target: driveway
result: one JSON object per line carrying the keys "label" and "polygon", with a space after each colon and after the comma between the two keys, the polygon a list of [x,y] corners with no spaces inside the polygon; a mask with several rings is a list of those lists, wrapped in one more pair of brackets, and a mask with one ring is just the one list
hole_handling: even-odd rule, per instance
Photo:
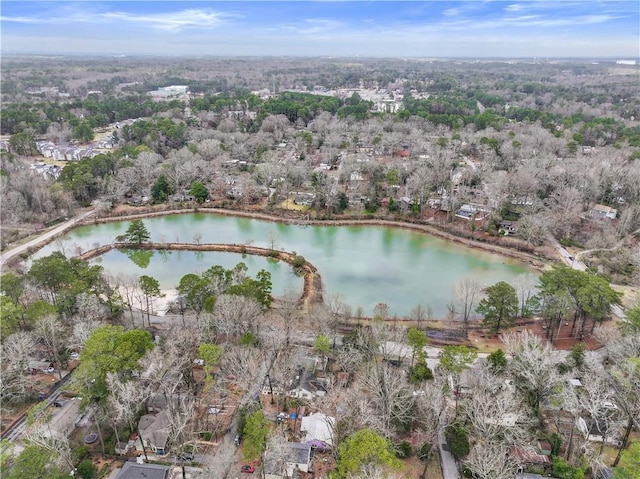
{"label": "driveway", "polygon": [[439,446],[443,479],[460,479],[460,476],[456,462],[452,454],[449,452],[447,443],[446,442],[443,431],[439,431]]}
{"label": "driveway", "polygon": [[[225,479],[229,478],[233,479],[242,475],[239,470],[240,466],[240,462],[237,456],[238,449],[234,441],[237,431],[238,415],[235,413],[231,424],[227,432],[220,442],[213,456],[208,456],[208,460],[203,461],[203,467],[207,468],[209,472],[209,479]],[[244,404],[250,401],[259,394],[263,379],[270,369],[275,359],[275,354],[271,351],[268,357],[264,359],[260,367],[256,372],[253,383],[253,387],[248,390],[240,401],[240,404]]]}

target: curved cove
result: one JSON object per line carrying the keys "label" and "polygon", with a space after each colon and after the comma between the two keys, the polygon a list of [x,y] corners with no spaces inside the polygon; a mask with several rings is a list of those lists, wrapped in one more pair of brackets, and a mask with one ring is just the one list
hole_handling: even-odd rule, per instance
{"label": "curved cove", "polygon": [[104,267],[106,273],[116,278],[147,275],[157,279],[162,290],[170,290],[175,289],[180,279],[185,275],[191,273],[200,274],[214,265],[219,265],[229,270],[242,261],[247,267],[247,274],[253,278],[262,268],[270,273],[273,286],[273,296],[280,296],[292,292],[299,295],[303,288],[303,278],[294,274],[292,267],[286,263],[255,255],[210,251],[130,250],[121,250],[115,249],[88,261],[92,264],[99,264]]}
{"label": "curved cove", "polygon": [[[376,304],[387,303],[391,315],[407,316],[416,305],[429,306],[435,318],[445,317],[454,295],[453,291],[456,283],[465,278],[474,279],[484,286],[489,286],[499,281],[506,281],[514,285],[525,275],[538,275],[523,262],[421,233],[400,228],[377,226],[301,226],[255,219],[200,213],[152,217],[144,220],[153,242],[199,243],[227,243],[244,244],[295,252],[302,255],[317,267],[323,281],[324,300],[336,294],[355,311],[361,307],[365,315],[371,315]],[[124,221],[78,227],[38,252],[37,256],[47,255],[54,250],[62,250],[68,255],[76,255],[98,246],[113,242],[116,236],[123,234],[129,225],[129,221]],[[174,287],[183,274],[206,269],[211,266],[210,261],[191,258],[185,263],[186,273],[179,272],[172,263],[164,263],[157,253],[150,261],[150,267],[169,284],[174,277]],[[101,264],[109,271],[124,268],[122,260],[128,261],[127,268],[135,264],[125,256],[116,262],[110,254],[104,256]],[[237,263],[238,254],[216,253],[221,256],[232,255],[227,264],[232,265]],[[278,280],[274,278],[274,293],[288,289],[277,286]],[[148,270],[140,270],[138,274],[150,274]],[[285,263],[282,267],[291,270]]]}

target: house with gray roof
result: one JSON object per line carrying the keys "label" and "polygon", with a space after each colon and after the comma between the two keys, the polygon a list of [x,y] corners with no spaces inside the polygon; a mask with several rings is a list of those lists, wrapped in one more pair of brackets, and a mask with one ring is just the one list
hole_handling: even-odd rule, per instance
{"label": "house with gray roof", "polygon": [[[289,442],[286,446],[287,447],[286,466],[286,477],[297,477],[293,475],[295,471],[305,472],[309,472],[311,459],[311,445],[300,443],[293,443]],[[280,467],[273,461],[266,460],[264,464],[264,479],[281,479],[284,475],[284,468]]]}
{"label": "house with gray roof", "polygon": [[114,479],[174,479],[175,475],[171,472],[171,467],[157,464],[151,464],[132,462],[129,461],[125,463],[113,478]]}
{"label": "house with gray roof", "polygon": [[[151,414],[147,414],[142,416],[139,421],[138,430],[140,434],[135,443],[136,449],[143,452],[146,447],[147,452],[151,451],[156,454],[161,455],[165,455],[170,432],[170,422],[167,410],[164,410],[155,415]],[[144,441],[144,449],[142,442],[140,441]]]}

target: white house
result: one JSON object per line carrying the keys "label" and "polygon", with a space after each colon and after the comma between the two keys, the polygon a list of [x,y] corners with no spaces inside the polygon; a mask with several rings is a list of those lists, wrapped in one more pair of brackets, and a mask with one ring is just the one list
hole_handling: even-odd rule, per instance
{"label": "white house", "polygon": [[335,424],[335,418],[321,413],[316,413],[301,418],[301,424],[300,431],[306,433],[305,440],[307,444],[319,446],[319,442],[330,448],[333,447],[333,431]]}
{"label": "white house", "polygon": [[[311,460],[311,446],[301,443],[287,443],[286,468],[286,477],[296,477],[293,472],[298,471],[308,473]],[[265,479],[282,479],[285,475],[284,468],[279,467],[272,461],[266,460],[264,464],[264,475]]]}
{"label": "white house", "polygon": [[596,204],[589,212],[589,216],[596,219],[608,219],[612,220],[616,218],[617,214],[617,210],[613,208],[604,205]]}

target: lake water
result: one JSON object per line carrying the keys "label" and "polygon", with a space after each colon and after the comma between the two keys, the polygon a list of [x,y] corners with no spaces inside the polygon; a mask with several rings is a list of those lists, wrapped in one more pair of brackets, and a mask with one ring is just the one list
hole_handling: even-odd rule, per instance
{"label": "lake water", "polygon": [[[316,266],[322,277],[325,301],[331,295],[338,295],[355,310],[360,306],[370,316],[376,303],[387,303],[391,315],[406,316],[416,305],[429,306],[437,319],[447,315],[447,304],[452,301],[454,285],[463,278],[473,278],[486,287],[503,280],[513,284],[520,275],[536,274],[522,262],[420,233],[397,228],[374,226],[301,226],[244,218],[201,213],[145,218],[145,224],[154,242],[209,243],[227,243],[244,244],[297,252]],[[302,279],[294,275],[289,265],[264,258],[217,252],[155,252],[147,264],[147,258],[135,258],[135,263],[123,252],[113,251],[96,260],[103,265],[106,271],[113,274],[146,274],[157,278],[163,289],[174,288],[184,274],[204,271],[216,263],[228,268],[243,260],[253,276],[261,268],[271,271],[275,296],[290,290],[302,291]],[[128,228],[129,221],[79,227],[42,249],[36,256],[46,255],[55,250],[62,250],[69,256],[112,242]]]}

